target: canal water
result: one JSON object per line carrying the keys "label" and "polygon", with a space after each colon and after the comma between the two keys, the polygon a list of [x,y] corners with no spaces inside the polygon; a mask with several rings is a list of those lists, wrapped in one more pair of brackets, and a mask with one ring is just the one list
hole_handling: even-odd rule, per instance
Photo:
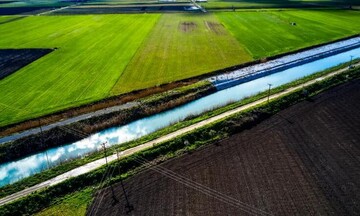
{"label": "canal water", "polygon": [[84,156],[90,153],[101,149],[101,143],[106,142],[108,146],[119,144],[139,138],[182,120],[193,115],[197,115],[217,107],[223,106],[231,102],[237,101],[264,91],[268,90],[268,84],[272,84],[273,88],[315,73],[340,64],[350,60],[350,56],[356,58],[360,58],[360,47],[355,49],[291,68],[260,78],[225,89],[175,108],[164,112],[141,119],[122,126],[110,128],[97,133],[77,142],[50,149],[46,151],[15,161],[6,163],[0,165],[0,186],[2,186],[13,183],[21,179],[38,173],[49,167],[57,165],[62,162],[75,158]]}

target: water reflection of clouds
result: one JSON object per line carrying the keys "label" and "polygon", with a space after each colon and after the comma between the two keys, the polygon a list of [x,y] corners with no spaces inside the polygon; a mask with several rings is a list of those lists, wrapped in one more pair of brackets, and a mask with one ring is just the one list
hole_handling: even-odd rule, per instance
{"label": "water reflection of clouds", "polygon": [[0,171],[0,186],[2,186],[13,182],[25,177],[27,177],[33,174],[39,170],[39,168],[42,168],[47,165],[40,162],[39,164],[39,161],[44,161],[44,155],[42,154],[38,154],[23,159],[18,161],[12,162],[7,163],[1,166]]}
{"label": "water reflection of clouds", "polygon": [[54,162],[58,160],[64,155],[65,151],[65,149],[63,148],[58,148],[57,150],[52,153],[54,154],[49,154],[49,161]]}

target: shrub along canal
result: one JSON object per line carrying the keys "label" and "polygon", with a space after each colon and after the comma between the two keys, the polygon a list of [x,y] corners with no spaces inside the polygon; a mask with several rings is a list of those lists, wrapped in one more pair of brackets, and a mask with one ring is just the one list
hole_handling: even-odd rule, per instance
{"label": "shrub along canal", "polygon": [[[229,88],[218,91],[212,94],[170,110],[141,119],[119,127],[113,127],[91,135],[83,140],[47,150],[43,152],[35,154],[19,160],[6,163],[0,165],[0,186],[2,186],[13,183],[23,178],[36,174],[49,167],[53,167],[62,162],[71,159],[84,156],[95,151],[101,150],[103,142],[107,142],[107,146],[124,143],[136,139],[170,125],[176,122],[181,121],[188,117],[201,114],[216,107],[224,106],[230,102],[234,102],[267,90],[270,83],[272,88],[277,87],[301,78],[335,66],[348,61],[352,58],[360,58],[360,50],[359,46],[355,46],[350,50],[346,49],[342,52],[338,51],[330,56],[324,56],[321,58],[314,58],[313,62],[308,59],[302,63],[299,61],[296,66],[290,68],[286,67],[263,77],[256,77],[252,80],[238,84]],[[360,39],[358,36],[354,42],[360,43]]]}

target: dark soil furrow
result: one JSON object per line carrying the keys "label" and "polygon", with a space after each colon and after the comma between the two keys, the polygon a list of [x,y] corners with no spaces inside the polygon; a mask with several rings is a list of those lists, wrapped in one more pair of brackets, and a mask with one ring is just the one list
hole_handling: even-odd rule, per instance
{"label": "dark soil furrow", "polygon": [[[272,215],[359,215],[360,191],[360,166],[359,162],[360,128],[360,115],[358,111],[360,106],[360,81],[358,80],[332,89],[317,96],[311,100],[305,101],[286,109],[257,125],[223,140],[199,150],[165,162],[160,165],[224,195],[224,200],[220,200],[207,194],[200,190],[195,190],[166,177],[152,170],[146,170],[126,180],[125,184],[135,208],[134,215],[264,215],[268,213]],[[119,195],[119,204],[112,206],[107,202],[102,203],[103,211],[98,211],[97,215],[125,215],[124,202],[123,196]],[[228,203],[226,197],[230,197],[243,204],[250,207],[236,207]],[[94,205],[99,200],[100,196],[95,196]],[[118,183],[114,190],[121,191]],[[109,189],[103,189],[107,194],[109,194]],[[104,198],[109,200],[109,195]]]}

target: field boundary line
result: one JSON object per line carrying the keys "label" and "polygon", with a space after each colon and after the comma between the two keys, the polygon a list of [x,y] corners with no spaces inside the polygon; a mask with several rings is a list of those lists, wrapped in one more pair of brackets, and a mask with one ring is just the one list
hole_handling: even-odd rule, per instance
{"label": "field boundary line", "polygon": [[160,14],[156,21],[155,21],[153,25],[149,31],[143,39],[130,59],[122,71],[120,75],[116,80],[114,83],[114,85],[112,86],[107,94],[108,96],[117,95],[112,93],[115,91],[113,91],[114,87],[118,84],[119,81],[123,76],[127,69],[129,65],[133,60],[134,58],[140,50],[141,46],[142,48],[143,46],[148,39],[150,34],[152,34],[154,30],[158,24],[160,19],[162,18],[163,14]]}
{"label": "field boundary line", "polygon": [[[268,98],[266,97],[250,103],[225,112],[221,114],[217,115],[194,124],[178,130],[153,140],[145,143],[123,151],[119,152],[120,157],[122,158],[133,155],[133,154],[152,147],[160,143],[171,140],[181,135],[183,135],[191,131],[198,129],[207,125],[226,118],[238,113],[267,102]],[[81,166],[57,176],[53,178],[5,197],[0,200],[0,206],[1,206],[26,196],[41,189],[53,186],[66,180],[73,177],[76,177],[94,170],[102,166],[106,165],[106,161],[111,162],[117,160],[117,155],[116,153],[94,161]],[[295,91],[311,85],[317,82],[344,72],[348,70],[348,67],[338,70],[296,86],[284,90],[284,91],[274,94],[269,97],[270,100],[276,99]],[[353,66],[359,66],[359,63]]]}

